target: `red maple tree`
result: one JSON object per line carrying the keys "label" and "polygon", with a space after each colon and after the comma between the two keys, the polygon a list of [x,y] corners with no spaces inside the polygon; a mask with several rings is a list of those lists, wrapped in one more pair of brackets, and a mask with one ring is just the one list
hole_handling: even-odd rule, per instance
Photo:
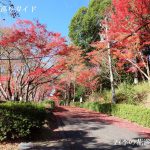
{"label": "red maple tree", "polygon": [[114,55],[116,55],[119,60],[118,62],[118,66],[123,68],[124,64],[128,64],[128,72],[135,72],[139,71],[142,74],[149,80],[150,80],[149,62],[149,53],[148,53],[150,37],[150,16],[149,18],[150,10],[150,0],[113,0],[113,11],[111,12],[109,24],[109,36],[111,40],[114,43],[112,47],[112,51]]}
{"label": "red maple tree", "polygon": [[[18,20],[16,24],[12,28],[12,32],[8,33],[4,33],[0,41],[0,45],[3,52],[1,56],[2,62],[6,63],[4,72],[1,76],[4,74],[8,75],[7,83],[5,84],[1,82],[1,86],[0,91],[2,92],[5,99],[14,99],[18,100],[19,98],[27,101],[33,99],[40,91],[40,95],[43,95],[46,91],[49,93],[51,84],[50,83],[61,74],[61,71],[63,66],[55,64],[54,62],[58,61],[57,56],[63,54],[66,50],[66,46],[65,39],[58,33],[49,32],[46,28],[46,26],[41,24],[37,21],[38,22],[32,22],[28,20]],[[47,88],[42,93],[41,87]],[[49,94],[44,94],[47,95]]]}

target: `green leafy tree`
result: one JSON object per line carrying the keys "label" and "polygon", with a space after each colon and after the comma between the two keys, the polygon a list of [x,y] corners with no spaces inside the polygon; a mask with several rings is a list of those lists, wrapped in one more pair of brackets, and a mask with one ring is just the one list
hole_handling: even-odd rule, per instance
{"label": "green leafy tree", "polygon": [[85,50],[85,54],[86,53],[92,50],[91,46],[89,45],[93,42],[100,40],[100,36],[99,33],[101,29],[100,22],[100,21],[103,17],[103,15],[107,7],[110,6],[111,2],[111,0],[91,0],[89,4],[88,8],[84,7],[81,7],[76,13],[72,19],[69,28],[69,36],[74,44],[81,47],[81,48]]}
{"label": "green leafy tree", "polygon": [[71,21],[69,28],[69,36],[75,45],[81,46],[84,47],[83,45],[84,45],[83,37],[84,35],[83,20],[85,15],[87,14],[88,8],[84,7],[81,7],[74,16]]}

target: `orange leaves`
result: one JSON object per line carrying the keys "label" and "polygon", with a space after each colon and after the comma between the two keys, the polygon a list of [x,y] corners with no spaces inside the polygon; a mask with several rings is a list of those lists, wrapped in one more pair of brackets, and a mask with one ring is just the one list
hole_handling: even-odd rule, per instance
{"label": "orange leaves", "polygon": [[0,82],[2,83],[6,81],[8,81],[8,76],[4,75],[6,76],[2,75],[4,76],[0,76]]}
{"label": "orange leaves", "polygon": [[142,61],[137,64],[140,68],[146,67],[144,66],[146,65],[145,62],[142,62]]}
{"label": "orange leaves", "polygon": [[[56,33],[50,32],[46,30],[46,26],[39,23],[38,21],[34,22],[27,20],[18,20],[14,26],[13,25],[13,29],[9,34],[4,33],[4,34],[0,40],[0,44],[1,46],[6,47],[12,49],[13,47],[20,51],[25,57],[42,57],[44,58],[46,56],[57,55],[63,54],[64,56],[67,51],[66,48],[67,47],[65,42],[66,42],[64,38],[63,39],[59,33]],[[37,58],[36,61],[38,61]]]}
{"label": "orange leaves", "polygon": [[128,72],[133,72],[131,73],[137,72],[138,69],[135,67],[134,66],[130,67],[127,71]]}
{"label": "orange leaves", "polygon": [[122,56],[122,58],[127,59],[131,59],[135,57],[133,53],[129,51],[128,51],[120,56]]}
{"label": "orange leaves", "polygon": [[58,55],[65,56],[68,54],[68,50],[69,51],[67,46],[65,44],[64,48],[62,48],[59,52],[58,50]]}
{"label": "orange leaves", "polygon": [[78,84],[84,86],[93,90],[96,88],[97,83],[97,79],[95,78],[96,72],[94,69],[86,69],[84,70],[83,70],[77,78],[77,80]]}
{"label": "orange leaves", "polygon": [[123,33],[127,33],[127,34],[133,31],[135,30],[133,29],[136,29],[135,23],[136,21],[136,17],[132,12],[131,5],[130,5],[132,0],[113,0],[114,11],[112,11],[111,18],[111,22],[113,22],[112,26],[111,27],[112,32],[116,32],[119,31]]}
{"label": "orange leaves", "polygon": [[144,47],[146,45],[150,45],[150,41],[147,41],[143,43]]}
{"label": "orange leaves", "polygon": [[102,60],[107,58],[107,51],[105,50],[107,47],[107,41],[99,41],[101,42],[96,42],[91,44],[91,46],[92,46],[96,49],[91,52],[87,53],[87,58],[91,59],[90,60],[90,64],[91,63],[94,65],[99,66],[101,64]]}
{"label": "orange leaves", "polygon": [[31,56],[32,54],[30,50],[31,49],[24,49],[23,52],[25,56]]}
{"label": "orange leaves", "polygon": [[33,22],[29,20],[24,20],[18,19],[16,23],[16,25],[22,25],[26,24],[29,25],[33,25]]}
{"label": "orange leaves", "polygon": [[115,49],[113,48],[112,52],[113,56],[119,57],[120,53],[120,50],[116,48]]}
{"label": "orange leaves", "polygon": [[[4,33],[0,40],[0,46],[6,49],[3,51],[3,58],[11,58],[10,63],[12,68],[11,79],[11,83],[13,83],[13,87],[11,87],[15,94],[18,94],[18,90],[22,87],[22,90],[26,91],[27,87],[32,86],[28,89],[33,94],[37,89],[37,96],[43,97],[43,94],[49,95],[51,90],[50,85],[56,80],[57,76],[61,75],[66,66],[64,58],[66,54],[64,54],[68,51],[65,39],[58,33],[49,32],[46,28],[46,26],[41,24],[38,22],[34,22],[26,20],[20,20],[13,26],[13,30],[8,34]],[[58,59],[60,55],[64,55],[62,61]],[[9,68],[8,64],[4,72],[9,72]],[[5,78],[1,78],[0,81],[9,82]],[[7,88],[8,83],[3,86]],[[22,97],[25,98],[27,97]]]}
{"label": "orange leaves", "polygon": [[90,57],[90,62],[95,65],[99,65],[102,61],[103,58],[101,57],[103,56],[100,51],[96,50],[93,51],[88,53],[87,56],[89,59]]}
{"label": "orange leaves", "polygon": [[62,70],[61,75],[58,81],[57,80],[57,85],[61,86],[62,89],[59,88],[58,90],[64,91],[63,89],[67,88],[65,86],[66,84],[69,85],[72,83],[77,83],[77,79],[79,75],[80,75],[82,71],[85,67],[84,63],[82,62],[84,62],[84,58],[82,56],[82,51],[79,47],[72,45],[67,46],[64,50],[64,51],[57,53],[59,54],[58,59],[58,65],[62,66]]}
{"label": "orange leaves", "polygon": [[[114,8],[111,13],[111,20],[109,25],[110,27],[110,33],[113,35],[117,33],[123,34],[127,34],[128,35],[135,32],[136,31],[141,27],[143,26],[150,21],[149,19],[150,9],[150,0],[113,0],[112,5],[113,3]],[[144,29],[144,27],[142,30],[143,33]]]}
{"label": "orange leaves", "polygon": [[82,56],[82,50],[78,48],[80,47],[73,46],[69,46],[68,49],[68,54],[66,58],[66,66],[67,64],[68,68],[72,68],[72,70],[75,66],[80,67],[81,67],[83,62],[84,62],[84,60]]}
{"label": "orange leaves", "polygon": [[149,16],[150,12],[150,0],[114,0],[112,1],[113,7],[113,9],[111,13],[109,24],[109,36],[111,40],[115,40],[118,43],[114,45],[112,49],[112,53],[118,61],[117,65],[120,69],[125,63],[129,68],[128,72],[136,72],[138,67],[138,71],[144,67],[147,68],[146,65],[147,58],[146,57],[143,53],[144,47],[145,45],[149,45],[150,43],[149,29],[149,25],[144,25],[150,22]]}
{"label": "orange leaves", "polygon": [[[83,52],[79,47],[72,45],[71,45],[67,47],[67,51],[66,56],[60,56],[60,61],[58,64],[62,62],[65,66],[63,72],[62,70],[62,74],[59,79],[57,83],[57,87],[61,87],[62,88],[58,88],[58,92],[59,90],[65,93],[67,91],[71,88],[75,90],[77,89],[74,89],[74,86],[80,86],[78,85],[85,87],[86,89],[95,90],[97,85],[97,80],[95,77],[97,73],[96,70],[92,69],[88,69],[86,65],[84,64],[85,60],[83,56],[82,57]],[[89,59],[89,56],[85,57]],[[92,52],[91,55],[93,56]],[[89,53],[88,55],[90,55]]]}
{"label": "orange leaves", "polygon": [[90,45],[93,47],[96,47],[98,49],[103,49],[107,47],[107,43],[109,42],[106,41],[102,41],[100,42],[96,42]]}
{"label": "orange leaves", "polygon": [[29,76],[35,76],[33,77],[38,76],[43,73],[44,73],[44,69],[42,68],[36,68],[35,70],[31,70],[33,71],[29,73]]}

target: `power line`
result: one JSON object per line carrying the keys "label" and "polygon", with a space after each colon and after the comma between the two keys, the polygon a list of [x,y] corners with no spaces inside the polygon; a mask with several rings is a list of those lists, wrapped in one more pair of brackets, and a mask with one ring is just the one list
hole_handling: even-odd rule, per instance
{"label": "power line", "polygon": [[[135,31],[125,37],[119,41],[115,41],[112,46],[111,44],[110,47],[111,48],[107,48],[103,49],[103,52],[108,50],[112,48],[113,46],[119,42],[120,42],[127,39],[136,33],[143,28],[150,24],[150,22],[147,23],[140,27]],[[51,56],[42,56],[44,57],[40,56],[42,57],[28,57],[24,59],[25,58],[8,58],[10,59],[6,58],[0,58],[0,60],[23,60],[28,59],[26,60],[35,59],[47,58]]]}
{"label": "power line", "polygon": [[[23,58],[0,58],[0,60],[23,60],[25,59]],[[30,57],[24,58],[26,59],[30,60],[31,59],[36,59],[47,58],[51,56],[44,56],[42,57]]]}

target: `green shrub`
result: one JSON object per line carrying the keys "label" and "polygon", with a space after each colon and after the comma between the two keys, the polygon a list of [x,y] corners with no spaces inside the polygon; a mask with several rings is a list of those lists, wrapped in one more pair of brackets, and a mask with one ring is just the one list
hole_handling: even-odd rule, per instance
{"label": "green shrub", "polygon": [[8,139],[12,139],[28,137],[32,132],[35,129],[41,128],[44,123],[46,115],[46,113],[44,108],[42,105],[38,105],[29,103],[20,103],[6,102],[8,103],[0,104],[0,141],[6,140]]}
{"label": "green shrub", "polygon": [[70,106],[81,107],[82,107],[83,103],[77,102],[72,102],[71,101]]}
{"label": "green shrub", "polygon": [[121,84],[120,84],[116,90],[116,95],[117,103],[121,103],[132,104],[136,104],[136,100],[134,98],[135,90],[133,89],[133,85],[127,84],[128,83],[123,83]]}
{"label": "green shrub", "polygon": [[133,89],[138,93],[145,92],[147,92],[145,93],[150,92],[150,84],[147,82],[143,82],[138,84],[134,86],[133,85]]}
{"label": "green shrub", "polygon": [[111,96],[112,98],[111,93],[112,92],[105,90],[104,90],[102,94],[102,96],[105,102],[111,102]]}
{"label": "green shrub", "polygon": [[46,100],[42,102],[45,104],[49,104],[50,105],[50,109],[55,109],[55,102],[52,100]]}
{"label": "green shrub", "polygon": [[110,103],[106,103],[102,104],[99,102],[85,102],[87,103],[83,103],[82,106],[78,105],[75,106],[78,106],[92,110],[99,112],[104,113],[122,118],[129,120],[133,122],[135,122],[146,127],[150,127],[150,109],[147,108],[134,105],[124,104],[118,104],[114,105],[113,103],[113,105]]}
{"label": "green shrub", "polygon": [[85,93],[85,89],[86,91],[85,87],[81,86],[78,86],[76,90],[75,98],[79,100],[81,96],[82,97],[83,97]]}
{"label": "green shrub", "polygon": [[87,102],[83,104],[83,108],[85,108],[99,112],[104,113],[111,114],[111,104],[110,103],[106,103],[102,104],[99,102]]}
{"label": "green shrub", "polygon": [[[140,103],[142,103],[147,100],[149,99],[148,95],[150,91],[150,85],[147,83],[141,83],[137,85],[133,85],[125,83],[123,83],[119,85],[117,89],[116,87],[116,100],[118,104],[131,104],[136,105]],[[111,91],[103,91],[102,96],[104,98],[105,102],[111,102]]]}
{"label": "green shrub", "polygon": [[61,100],[59,103],[60,106],[65,106],[66,104],[66,100]]}
{"label": "green shrub", "polygon": [[150,84],[148,83],[144,83],[146,82],[138,84],[133,87],[134,91],[135,91],[134,98],[137,102],[140,102],[145,103],[145,101],[149,101],[150,86]]}
{"label": "green shrub", "polygon": [[115,116],[116,116],[129,120],[133,122],[135,122],[146,127],[150,127],[150,109],[143,107],[132,105],[120,104],[116,104],[118,105],[112,105],[112,109],[111,114]]}
{"label": "green shrub", "polygon": [[104,101],[105,103],[105,99],[102,95],[102,93],[98,92],[93,92],[91,95],[90,94],[86,100],[84,97],[85,101],[94,102],[99,101],[103,103]]}

